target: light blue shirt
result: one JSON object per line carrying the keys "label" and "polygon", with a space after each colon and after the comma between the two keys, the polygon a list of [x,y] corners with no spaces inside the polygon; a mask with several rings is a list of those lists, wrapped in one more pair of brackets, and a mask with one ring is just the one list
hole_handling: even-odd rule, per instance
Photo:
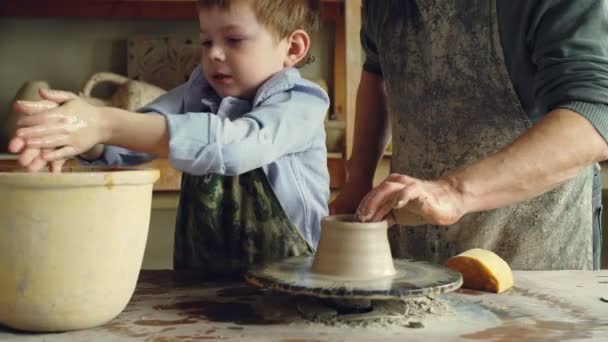
{"label": "light blue shirt", "polygon": [[[324,120],[329,104],[329,97],[318,85],[301,77],[298,69],[290,68],[279,72],[262,85],[252,101],[231,97],[220,98],[210,86],[198,67],[186,83],[179,86],[142,108],[139,112],[155,112],[166,116],[169,132],[169,160],[176,169],[194,175],[202,175],[211,173],[230,176],[237,175],[262,167],[287,215],[307,241],[315,248],[318,243],[321,219],[328,214],[329,180],[325,139]],[[102,157],[92,164],[121,165],[132,165],[151,160],[154,156],[114,146],[106,146]]]}

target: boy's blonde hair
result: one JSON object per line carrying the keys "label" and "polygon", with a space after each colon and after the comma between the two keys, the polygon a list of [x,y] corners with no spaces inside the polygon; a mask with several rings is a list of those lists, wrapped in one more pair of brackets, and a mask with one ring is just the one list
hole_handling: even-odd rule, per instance
{"label": "boy's blonde hair", "polygon": [[300,29],[310,32],[317,30],[319,25],[320,9],[320,0],[198,0],[198,4],[200,8],[212,8],[210,7],[230,8],[231,4],[240,1],[245,1],[251,4],[258,20],[281,39],[288,37],[294,31]]}

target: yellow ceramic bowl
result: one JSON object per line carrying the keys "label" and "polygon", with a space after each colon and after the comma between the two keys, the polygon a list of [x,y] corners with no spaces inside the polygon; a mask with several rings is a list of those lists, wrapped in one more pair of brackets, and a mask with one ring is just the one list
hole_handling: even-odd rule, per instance
{"label": "yellow ceramic bowl", "polygon": [[159,178],[158,170],[87,168],[75,168],[60,174],[42,173],[26,173],[6,167],[0,169],[0,279],[0,323],[20,330],[35,331],[61,331],[87,328],[103,324],[111,320],[123,310],[133,294],[143,257],[149,226],[153,183]]}

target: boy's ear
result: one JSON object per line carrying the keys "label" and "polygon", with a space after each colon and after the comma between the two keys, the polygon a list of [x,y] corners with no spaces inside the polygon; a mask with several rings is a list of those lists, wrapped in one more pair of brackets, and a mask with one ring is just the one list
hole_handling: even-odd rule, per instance
{"label": "boy's ear", "polygon": [[311,41],[309,36],[307,32],[300,29],[295,31],[287,38],[289,46],[286,57],[284,63],[284,67],[293,67],[303,59],[307,54],[310,48]]}

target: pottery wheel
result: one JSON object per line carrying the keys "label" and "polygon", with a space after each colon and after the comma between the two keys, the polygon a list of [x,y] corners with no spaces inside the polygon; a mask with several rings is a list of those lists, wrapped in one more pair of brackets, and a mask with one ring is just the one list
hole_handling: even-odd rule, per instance
{"label": "pottery wheel", "polygon": [[264,265],[251,269],[245,276],[247,281],[256,286],[280,291],[296,295],[305,295],[338,300],[356,301],[361,300],[366,301],[374,299],[401,299],[411,297],[430,296],[454,290],[462,286],[462,275],[458,272],[452,270],[445,267],[424,262],[412,261],[401,259],[394,259],[395,275],[371,280],[359,280],[355,281],[318,274],[310,271],[314,256],[299,256]]}

